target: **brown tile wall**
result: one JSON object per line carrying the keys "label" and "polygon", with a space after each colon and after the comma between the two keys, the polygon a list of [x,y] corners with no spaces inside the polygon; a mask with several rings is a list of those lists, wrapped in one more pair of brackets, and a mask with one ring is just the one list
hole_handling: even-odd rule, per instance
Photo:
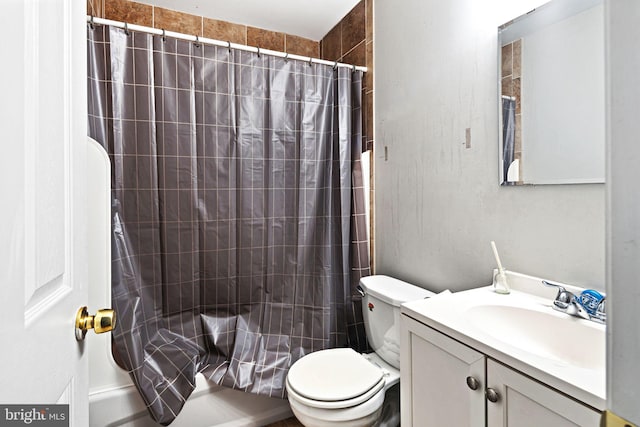
{"label": "brown tile wall", "polygon": [[305,56],[318,57],[320,52],[320,42],[293,35],[286,34],[208,18],[144,4],[129,0],[87,0],[87,13],[98,17],[177,32],[253,46]]}
{"label": "brown tile wall", "polygon": [[[361,0],[320,42],[320,57],[325,60],[336,61],[367,67],[368,71],[365,75],[363,86],[363,106],[365,111],[372,113],[373,95],[373,0]],[[373,123],[371,114],[365,114],[364,122],[365,138],[368,148],[372,149],[373,143]]]}
{"label": "brown tile wall", "polygon": [[247,44],[253,46],[257,46],[277,51],[284,51],[285,45],[285,35],[282,33],[262,29],[253,27],[247,27]]}
{"label": "brown tile wall", "polygon": [[374,220],[374,197],[375,193],[373,176],[374,172],[374,162],[373,145],[374,137],[373,128],[374,93],[373,80],[373,0],[361,0],[320,42],[320,55],[322,59],[333,61],[337,60],[341,62],[362,66],[366,66],[368,70],[365,76],[363,84],[363,107],[364,113],[363,117],[364,141],[369,152],[370,160],[370,220],[371,258],[372,268],[376,267],[373,256],[374,238],[373,228]]}

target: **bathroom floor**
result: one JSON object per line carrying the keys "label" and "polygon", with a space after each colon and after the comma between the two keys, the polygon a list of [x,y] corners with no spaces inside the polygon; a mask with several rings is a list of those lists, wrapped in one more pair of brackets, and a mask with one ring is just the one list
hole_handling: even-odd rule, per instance
{"label": "bathroom floor", "polygon": [[294,417],[287,419],[270,424],[264,427],[303,427],[303,425]]}

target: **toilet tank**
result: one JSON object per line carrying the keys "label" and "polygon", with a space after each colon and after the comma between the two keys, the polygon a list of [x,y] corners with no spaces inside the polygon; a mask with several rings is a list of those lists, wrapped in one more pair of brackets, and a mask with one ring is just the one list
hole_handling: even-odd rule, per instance
{"label": "toilet tank", "polygon": [[360,279],[360,287],[364,294],[362,301],[363,316],[367,337],[369,344],[381,358],[394,367],[399,368],[400,334],[400,305],[406,302],[431,297],[433,292],[385,275],[373,275]]}

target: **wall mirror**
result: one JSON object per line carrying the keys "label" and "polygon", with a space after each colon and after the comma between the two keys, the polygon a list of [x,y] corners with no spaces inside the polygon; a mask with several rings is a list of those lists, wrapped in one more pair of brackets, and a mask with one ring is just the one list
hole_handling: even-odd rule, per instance
{"label": "wall mirror", "polygon": [[554,0],[499,27],[499,48],[500,168],[501,185],[603,183],[605,174],[604,11],[602,0]]}

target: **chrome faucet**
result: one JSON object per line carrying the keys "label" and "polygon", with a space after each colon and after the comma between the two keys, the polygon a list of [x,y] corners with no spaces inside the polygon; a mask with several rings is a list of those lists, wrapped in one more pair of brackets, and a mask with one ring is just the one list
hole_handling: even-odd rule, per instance
{"label": "chrome faucet", "polygon": [[553,309],[566,313],[569,315],[605,324],[606,320],[606,312],[605,297],[598,292],[593,290],[585,290],[578,296],[566,290],[563,286],[543,280],[542,283],[547,286],[557,288],[558,292],[553,302]]}

